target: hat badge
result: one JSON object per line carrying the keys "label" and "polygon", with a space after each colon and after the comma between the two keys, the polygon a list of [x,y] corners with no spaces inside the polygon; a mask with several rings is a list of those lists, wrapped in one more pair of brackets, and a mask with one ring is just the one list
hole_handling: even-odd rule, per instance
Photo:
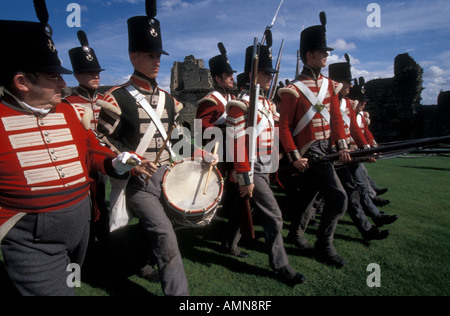
{"label": "hat badge", "polygon": [[91,50],[88,46],[84,45],[82,48],[83,50],[86,54],[86,56],[85,56],[88,61],[92,62],[94,58],[91,54]]}
{"label": "hat badge", "polygon": [[52,40],[49,38],[48,40],[47,47],[51,50],[49,51],[55,52],[56,48]]}
{"label": "hat badge", "polygon": [[158,33],[155,28],[152,27],[150,30],[150,34],[154,37],[157,37],[158,35]]}

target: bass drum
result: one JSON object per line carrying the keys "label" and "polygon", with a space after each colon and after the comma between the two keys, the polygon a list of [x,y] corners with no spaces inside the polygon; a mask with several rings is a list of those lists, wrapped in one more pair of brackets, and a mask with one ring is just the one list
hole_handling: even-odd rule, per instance
{"label": "bass drum", "polygon": [[209,225],[217,210],[218,206],[223,194],[224,181],[221,174],[217,168],[213,166],[206,193],[204,195],[204,191],[210,167],[208,163],[190,158],[192,159],[184,159],[174,164],[168,168],[164,176],[162,185],[163,195],[168,207],[171,219],[175,224],[186,227],[203,227]]}

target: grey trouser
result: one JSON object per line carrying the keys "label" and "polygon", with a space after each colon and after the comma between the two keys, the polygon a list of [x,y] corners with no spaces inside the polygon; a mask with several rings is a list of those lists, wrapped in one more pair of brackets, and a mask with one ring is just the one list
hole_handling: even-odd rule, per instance
{"label": "grey trouser", "polygon": [[360,194],[361,200],[360,202],[364,210],[369,217],[373,219],[378,218],[381,216],[380,210],[378,208],[373,202],[370,193],[371,188],[369,183],[367,171],[364,164],[360,163],[355,166],[354,175],[354,180]]}
{"label": "grey trouser", "polygon": [[353,165],[344,166],[337,169],[337,174],[338,174],[342,184],[346,191],[348,196],[348,207],[347,211],[358,231],[363,234],[368,232],[372,228],[372,224],[368,220],[366,215],[360,203],[360,193],[355,182],[355,173],[357,170],[359,164],[351,164]]}
{"label": "grey trouser", "polygon": [[162,166],[158,170],[150,179],[146,184],[144,178],[132,177],[129,182],[126,193],[127,199],[127,205],[139,219],[150,242],[149,251],[153,251],[156,258],[163,292],[166,296],[185,296],[189,295],[187,280],[184,269],[182,259],[178,246],[177,238],[171,222],[161,201],[162,197],[162,190],[161,185],[167,166]]}
{"label": "grey trouser", "polygon": [[[317,234],[316,248],[325,252],[331,255],[336,253],[333,244],[334,233],[339,219],[346,211],[348,203],[347,195],[332,164],[316,164],[311,166],[300,180],[306,181],[307,185],[302,185],[303,191],[299,191],[307,201],[313,201],[317,193],[320,192],[324,200],[324,208]],[[291,232],[297,237],[303,237],[304,230],[300,223],[307,224],[314,214],[314,209],[311,207],[307,207],[300,210],[297,216],[293,216],[291,227]],[[315,154],[321,156],[329,153],[329,141],[317,141],[311,145],[305,156],[308,158]]]}
{"label": "grey trouser", "polygon": [[82,202],[70,207],[47,213],[33,213],[25,215],[9,232],[2,241],[1,247],[4,257],[5,266],[11,280],[21,295],[28,296],[75,296],[73,285],[72,269],[68,269],[69,264],[77,264],[81,266],[84,260],[88,244],[91,213],[90,197],[86,197]]}
{"label": "grey trouser", "polygon": [[[283,220],[281,211],[270,187],[270,182],[269,175],[260,173],[261,164],[255,163],[254,184],[255,186],[251,202],[255,209],[253,214],[264,229],[266,243],[269,256],[269,263],[272,269],[276,271],[282,268],[290,268],[287,255],[284,246],[283,238],[281,232],[283,224]],[[232,245],[230,248],[234,250],[237,246],[239,239],[235,233],[233,233],[233,229],[237,229],[241,214],[242,208],[237,205],[230,219],[229,229],[232,229],[228,236],[233,239],[228,241],[228,245]]]}

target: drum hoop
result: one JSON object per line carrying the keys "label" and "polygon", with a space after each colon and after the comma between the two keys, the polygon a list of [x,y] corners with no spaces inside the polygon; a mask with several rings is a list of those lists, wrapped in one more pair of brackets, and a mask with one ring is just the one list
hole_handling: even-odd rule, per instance
{"label": "drum hoop", "polygon": [[186,216],[192,216],[197,215],[200,213],[204,213],[207,211],[212,209],[218,204],[222,197],[224,188],[224,180],[220,171],[217,166],[213,166],[214,170],[216,171],[218,176],[221,183],[219,194],[212,204],[206,208],[201,209],[197,210],[185,210],[180,208],[175,205],[170,201],[166,191],[165,186],[166,179],[171,170],[177,165],[188,161],[201,162],[199,163],[205,162],[201,159],[190,157],[192,158],[184,158],[179,161],[173,163],[169,166],[165,172],[162,183],[162,188],[165,199],[168,203],[173,208],[180,213],[184,214]]}

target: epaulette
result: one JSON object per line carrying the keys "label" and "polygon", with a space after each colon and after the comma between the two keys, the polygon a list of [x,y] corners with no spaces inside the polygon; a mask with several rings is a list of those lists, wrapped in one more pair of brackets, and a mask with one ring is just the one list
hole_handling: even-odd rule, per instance
{"label": "epaulette", "polygon": [[111,103],[107,102],[103,100],[98,99],[96,102],[96,106],[97,105],[103,109],[114,113],[118,115],[119,116],[122,114],[121,109],[117,106]]}
{"label": "epaulette", "polygon": [[329,79],[333,85],[334,96],[335,95],[336,95],[342,90],[343,86],[343,84],[335,81],[331,79]]}
{"label": "epaulette", "polygon": [[91,108],[85,108],[84,111],[84,115],[82,116],[81,123],[83,127],[87,130],[89,130],[91,126],[91,122],[94,118],[94,116],[93,112]]}
{"label": "epaulette", "polygon": [[184,105],[176,99],[173,97],[166,91],[158,87],[159,90],[166,93],[166,94],[174,100],[174,106],[175,114],[178,114],[184,107]]}
{"label": "epaulette", "polygon": [[216,105],[218,105],[218,103],[216,99],[212,96],[212,93],[209,93],[208,95],[203,98],[199,101],[198,102],[197,104],[199,105],[204,102],[210,102]]}
{"label": "epaulette", "polygon": [[72,108],[80,121],[80,122],[85,130],[89,130],[90,128],[91,121],[92,121],[94,117],[92,109],[82,106],[70,103],[70,102],[63,98],[62,103],[66,104],[72,107]]}
{"label": "epaulette", "polygon": [[292,94],[295,98],[299,98],[300,96],[299,92],[298,92],[296,87],[293,85],[291,84],[287,86],[278,90],[278,95],[281,99],[282,94],[284,93],[288,93]]}
{"label": "epaulette", "polygon": [[248,106],[247,103],[242,101],[236,100],[232,100],[228,102],[226,106],[226,111],[228,114],[232,107],[237,107],[241,109],[245,112],[249,111],[248,110]]}
{"label": "epaulette", "polygon": [[107,99],[110,97],[114,99],[112,93],[117,90],[125,87],[129,85],[131,83],[129,82],[128,82],[121,85],[115,86],[110,89],[104,93],[104,98],[103,100],[99,99],[96,101],[96,105],[100,107],[105,110],[112,112],[119,116],[123,113],[122,112],[119,106],[115,104],[105,101],[105,99]]}

